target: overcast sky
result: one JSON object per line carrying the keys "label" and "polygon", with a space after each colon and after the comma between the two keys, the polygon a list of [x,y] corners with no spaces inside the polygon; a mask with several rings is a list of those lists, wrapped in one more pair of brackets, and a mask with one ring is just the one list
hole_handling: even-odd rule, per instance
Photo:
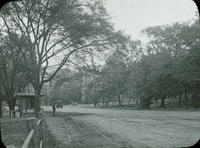
{"label": "overcast sky", "polygon": [[115,23],[115,28],[117,29],[124,30],[126,33],[131,35],[133,39],[140,39],[141,37],[140,31],[145,28],[149,26],[161,25],[166,24],[170,24],[176,22],[183,22],[191,20],[194,20],[196,17],[197,8],[196,7],[192,0],[104,0],[108,11],[111,14],[112,18],[112,22]]}

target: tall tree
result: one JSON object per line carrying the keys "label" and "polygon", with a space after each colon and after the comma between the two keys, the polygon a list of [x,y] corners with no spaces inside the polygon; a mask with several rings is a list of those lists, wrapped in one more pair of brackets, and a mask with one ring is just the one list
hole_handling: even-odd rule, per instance
{"label": "tall tree", "polygon": [[3,33],[1,37],[0,48],[0,76],[1,90],[0,88],[1,93],[1,97],[5,97],[3,98],[8,104],[11,116],[11,113],[14,109],[16,103],[16,99],[15,94],[25,82],[25,81],[22,76],[22,72],[19,69],[19,63],[21,62],[22,56],[21,52],[21,48],[23,48],[22,44],[20,41],[18,35],[13,32],[11,32],[11,30],[7,30],[8,33],[10,31],[9,36],[5,35],[5,33]]}
{"label": "tall tree", "polygon": [[[18,31],[19,36],[28,43],[26,48],[29,52],[23,55],[24,61],[28,64],[22,64],[22,68],[26,70],[25,75],[32,84],[35,90],[35,111],[37,116],[40,109],[40,94],[44,83],[50,81],[65,64],[73,54],[80,50],[86,50],[90,47],[106,48],[112,44],[119,40],[118,36],[122,34],[114,32],[112,26],[109,22],[109,17],[101,1],[97,0],[93,1],[69,0],[31,0],[27,1],[23,0],[18,2],[13,2],[3,8],[1,17],[7,28],[12,28]],[[59,57],[60,61],[56,65],[53,72],[51,70],[51,75],[47,75],[50,62],[54,61],[55,57]]]}

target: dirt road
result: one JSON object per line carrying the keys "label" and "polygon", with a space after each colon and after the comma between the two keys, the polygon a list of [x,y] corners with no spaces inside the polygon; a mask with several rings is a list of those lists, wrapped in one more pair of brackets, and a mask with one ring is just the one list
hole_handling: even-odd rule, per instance
{"label": "dirt road", "polygon": [[[57,117],[48,117],[47,121],[57,139],[58,139],[62,142],[69,147],[75,148],[113,148],[122,147],[126,148],[130,147],[137,148],[153,147],[157,148],[166,147],[184,147],[189,146],[195,143],[200,137],[200,111],[148,111],[126,110],[106,109],[86,108],[82,106],[64,106],[64,109],[57,109]],[[49,111],[52,109],[49,107],[44,107],[44,111]]]}

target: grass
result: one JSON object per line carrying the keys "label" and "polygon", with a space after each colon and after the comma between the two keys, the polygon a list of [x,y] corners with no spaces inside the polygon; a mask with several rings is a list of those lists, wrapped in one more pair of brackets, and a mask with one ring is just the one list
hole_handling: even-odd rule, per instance
{"label": "grass", "polygon": [[13,145],[19,147],[22,145],[27,136],[30,131],[30,129],[28,129],[27,124],[25,120],[28,118],[36,116],[33,114],[35,113],[26,113],[28,114],[23,114],[23,117],[21,118],[10,118],[8,114],[4,114],[3,117],[2,119],[1,117],[1,126],[2,142],[6,145]]}

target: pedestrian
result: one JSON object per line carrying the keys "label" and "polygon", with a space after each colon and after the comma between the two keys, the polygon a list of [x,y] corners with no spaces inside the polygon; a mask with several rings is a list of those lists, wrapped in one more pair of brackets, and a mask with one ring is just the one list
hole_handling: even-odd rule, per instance
{"label": "pedestrian", "polygon": [[52,114],[53,118],[55,116],[56,106],[54,102],[52,105],[52,110],[53,110]]}

